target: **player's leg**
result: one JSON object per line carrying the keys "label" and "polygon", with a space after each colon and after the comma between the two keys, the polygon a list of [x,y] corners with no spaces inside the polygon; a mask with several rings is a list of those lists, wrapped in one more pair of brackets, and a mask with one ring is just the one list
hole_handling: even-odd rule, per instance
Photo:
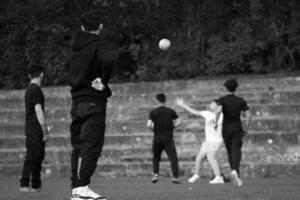
{"label": "player's leg", "polygon": [[81,127],[84,121],[84,119],[80,118],[77,114],[77,105],[74,104],[73,103],[71,112],[72,122],[70,127],[71,139],[72,150],[71,155],[71,187],[72,189],[76,187],[77,187],[78,175],[78,165],[80,149],[81,141],[80,139]]}
{"label": "player's leg", "polygon": [[170,161],[171,165],[172,173],[173,177],[172,182],[177,184],[180,183],[178,179],[179,168],[178,165],[178,158],[175,144],[174,140],[170,140],[172,141],[168,141],[164,148],[165,151]]}
{"label": "player's leg", "polygon": [[238,186],[242,186],[242,181],[239,176],[239,169],[241,160],[241,156],[242,152],[241,151],[243,142],[242,139],[243,135],[242,131],[237,130],[232,138],[232,170],[231,175],[233,179],[233,180]]}
{"label": "player's leg", "polygon": [[243,143],[242,138],[242,132],[238,132],[233,136],[232,141],[232,169],[237,171],[238,175],[239,174],[239,170],[241,159],[242,153],[241,151]]}
{"label": "player's leg", "polygon": [[224,144],[227,152],[228,158],[228,160],[231,170],[233,166],[232,163],[232,131],[230,127],[224,126],[223,125],[223,130],[222,132]]}
{"label": "player's leg", "polygon": [[193,183],[197,181],[200,177],[200,171],[202,167],[203,162],[206,157],[206,143],[203,143],[201,146],[201,148],[197,156],[196,155],[195,166],[195,170],[194,175],[190,178],[188,180],[189,183]]}
{"label": "player's leg", "polygon": [[216,151],[214,150],[212,150],[207,152],[207,157],[208,161],[212,168],[215,175],[215,178],[209,182],[211,183],[209,184],[213,184],[224,183],[223,177],[221,176],[220,169],[219,165],[216,158]]}
{"label": "player's leg", "polygon": [[32,145],[32,140],[33,142],[32,136],[29,136],[29,134],[26,138],[26,154],[23,166],[22,172],[22,176],[20,180],[20,191],[23,192],[29,192],[31,191],[29,186],[31,185],[29,184],[32,171],[32,167],[34,163],[34,161],[33,156],[35,151]]}
{"label": "player's leg", "polygon": [[79,159],[78,167],[79,175],[77,183],[77,187],[73,189],[73,196],[82,198],[86,197],[96,199],[107,199],[91,190],[88,186],[90,183],[91,177],[96,169],[98,158],[100,157],[104,141],[106,113],[106,104],[100,105],[87,104],[83,109],[87,111],[90,115],[83,124],[82,126],[80,138],[81,139],[81,143]]}
{"label": "player's leg", "polygon": [[156,183],[159,179],[159,164],[161,159],[161,155],[163,150],[163,145],[161,140],[159,139],[154,139],[152,145],[153,160],[152,158],[153,166],[153,170],[152,183]]}
{"label": "player's leg", "polygon": [[42,186],[41,177],[42,163],[45,157],[45,142],[41,141],[43,140],[42,135],[38,140],[36,146],[36,157],[34,165],[32,171],[32,184],[31,184],[33,191],[40,191]]}

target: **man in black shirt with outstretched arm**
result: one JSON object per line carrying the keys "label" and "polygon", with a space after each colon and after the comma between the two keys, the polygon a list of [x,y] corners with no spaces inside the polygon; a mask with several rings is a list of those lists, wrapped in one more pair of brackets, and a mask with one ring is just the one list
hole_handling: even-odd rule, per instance
{"label": "man in black shirt with outstretched arm", "polygon": [[90,184],[91,178],[96,168],[98,159],[101,153],[104,141],[106,122],[106,110],[107,98],[111,96],[111,91],[108,85],[111,76],[113,65],[117,59],[118,51],[110,45],[104,42],[99,36],[103,26],[102,22],[95,11],[91,11],[81,15],[81,31],[75,36],[70,57],[67,63],[68,73],[68,80],[71,87],[72,105],[71,113],[72,121],[70,129],[71,133],[71,141],[72,147],[71,164],[72,200],[83,199],[107,199],[91,190],[88,186]]}
{"label": "man in black shirt with outstretched arm", "polygon": [[[223,116],[224,116],[223,120],[223,124],[222,133],[224,142],[228,155],[229,162],[231,169],[231,174],[232,181],[238,185],[238,186],[242,186],[242,181],[240,177],[239,169],[241,160],[241,152],[243,141],[243,136],[246,134],[250,124],[251,119],[251,115],[246,101],[242,98],[235,95],[235,92],[238,86],[236,79],[231,79],[226,81],[224,85],[229,93],[229,94],[220,98],[220,103],[222,106]],[[243,128],[241,120],[241,113],[242,111],[246,113],[246,118],[245,127]]]}
{"label": "man in black shirt with outstretched arm", "polygon": [[178,159],[175,144],[173,137],[173,132],[174,128],[180,124],[177,113],[172,109],[165,106],[166,99],[165,95],[161,93],[156,96],[156,98],[159,103],[159,107],[151,111],[147,123],[148,128],[154,131],[154,137],[152,146],[153,156],[153,170],[152,183],[156,183],[159,179],[159,164],[161,157],[162,151],[165,151],[171,163],[172,173],[173,175],[172,182],[176,184],[180,183],[178,179]]}

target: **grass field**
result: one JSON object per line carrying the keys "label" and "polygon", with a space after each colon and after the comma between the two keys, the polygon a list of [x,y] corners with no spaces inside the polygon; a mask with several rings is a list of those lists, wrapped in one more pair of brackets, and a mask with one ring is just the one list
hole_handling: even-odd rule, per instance
{"label": "grass field", "polygon": [[[106,179],[97,177],[93,181],[92,187],[95,191],[100,192],[107,196],[111,200],[300,200],[300,178],[268,178],[244,179],[244,186],[240,188],[230,183],[227,183],[223,185],[209,185],[206,180],[202,180],[195,184],[191,185],[185,182],[179,185],[172,184],[168,178],[163,178],[156,184],[151,184],[147,178],[128,178]],[[69,181],[67,178],[47,178],[43,180],[43,191],[36,193],[22,193],[18,192],[19,183],[17,178],[1,178],[0,179],[0,200],[70,200]]]}

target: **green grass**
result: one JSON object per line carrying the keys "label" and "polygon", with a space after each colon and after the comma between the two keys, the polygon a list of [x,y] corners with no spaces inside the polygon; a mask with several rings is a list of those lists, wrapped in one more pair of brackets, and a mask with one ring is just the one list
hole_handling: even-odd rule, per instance
{"label": "green grass", "polygon": [[[266,178],[244,179],[244,186],[240,188],[230,183],[222,185],[208,185],[208,180],[204,179],[193,185],[189,184],[185,182],[180,185],[175,185],[171,183],[169,178],[163,178],[156,184],[151,184],[147,178],[126,178],[108,179],[96,177],[93,181],[92,187],[95,191],[100,192],[105,195],[111,200],[300,200],[300,178]],[[18,192],[19,183],[17,178],[1,178],[0,179],[0,200],[69,200],[70,195],[69,182],[68,178],[45,178],[43,181],[43,191],[38,193],[22,193]],[[191,185],[192,189],[189,189]]]}

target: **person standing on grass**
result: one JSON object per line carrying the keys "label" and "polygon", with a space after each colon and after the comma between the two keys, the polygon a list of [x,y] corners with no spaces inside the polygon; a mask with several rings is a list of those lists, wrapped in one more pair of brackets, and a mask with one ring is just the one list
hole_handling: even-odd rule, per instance
{"label": "person standing on grass", "polygon": [[102,22],[98,15],[95,11],[90,11],[85,13],[81,17],[81,31],[75,35],[70,56],[66,65],[68,69],[68,81],[71,87],[72,104],[71,113],[72,120],[70,128],[72,149],[71,160],[71,183],[72,191],[71,200],[84,199],[106,199],[106,198],[90,189],[89,185],[91,181],[91,177],[95,171],[97,166],[97,161],[101,154],[103,146],[106,124],[106,111],[107,99],[112,95],[108,83],[111,78],[112,70],[118,57],[119,50],[104,42],[100,37],[103,26]]}
{"label": "person standing on grass", "polygon": [[156,96],[156,98],[159,103],[159,107],[151,111],[147,123],[148,128],[154,131],[154,137],[152,146],[153,156],[153,170],[152,183],[158,182],[159,178],[159,164],[161,157],[162,151],[165,151],[171,163],[172,173],[173,175],[172,182],[176,184],[180,183],[178,179],[178,158],[176,150],[175,143],[173,137],[173,132],[174,128],[178,126],[180,123],[177,113],[173,109],[166,107],[165,102],[166,104],[166,98],[165,94],[161,93]]}
{"label": "person standing on grass", "polygon": [[224,180],[221,174],[219,165],[216,158],[216,154],[220,148],[223,143],[222,134],[222,129],[223,115],[221,112],[221,108],[219,100],[213,100],[209,105],[210,110],[200,111],[194,109],[185,104],[184,99],[178,98],[176,102],[179,106],[183,108],[189,112],[195,115],[203,117],[205,120],[205,141],[202,143],[201,148],[196,158],[195,165],[195,172],[193,176],[187,181],[190,183],[195,183],[200,177],[199,172],[200,174],[200,169],[205,158],[207,159],[213,170],[215,177],[208,183],[213,184],[223,184]]}
{"label": "person standing on grass", "polygon": [[[232,181],[238,185],[238,186],[242,186],[243,182],[240,178],[240,174],[239,170],[241,159],[241,152],[243,141],[243,136],[246,134],[250,124],[251,119],[251,115],[246,101],[242,98],[235,95],[235,92],[238,87],[238,82],[234,79],[230,79],[225,82],[224,85],[229,93],[219,99],[222,107],[222,111],[224,116],[222,133],[225,146],[228,154],[228,158],[231,170],[232,170],[230,174]],[[246,113],[246,121],[244,129],[241,121],[241,113],[242,111]]]}
{"label": "person standing on grass", "polygon": [[[36,63],[32,63],[28,68],[28,72],[30,80],[30,83],[26,90],[25,95],[25,125],[26,147],[26,155],[23,167],[21,180],[20,181],[20,192],[29,192],[40,191],[42,186],[41,177],[42,163],[44,159],[45,155],[45,143],[49,138],[49,133],[45,122],[44,107],[44,95],[41,88],[41,84],[43,77],[43,69],[40,65]],[[31,189],[30,186],[30,178],[31,180]]]}

